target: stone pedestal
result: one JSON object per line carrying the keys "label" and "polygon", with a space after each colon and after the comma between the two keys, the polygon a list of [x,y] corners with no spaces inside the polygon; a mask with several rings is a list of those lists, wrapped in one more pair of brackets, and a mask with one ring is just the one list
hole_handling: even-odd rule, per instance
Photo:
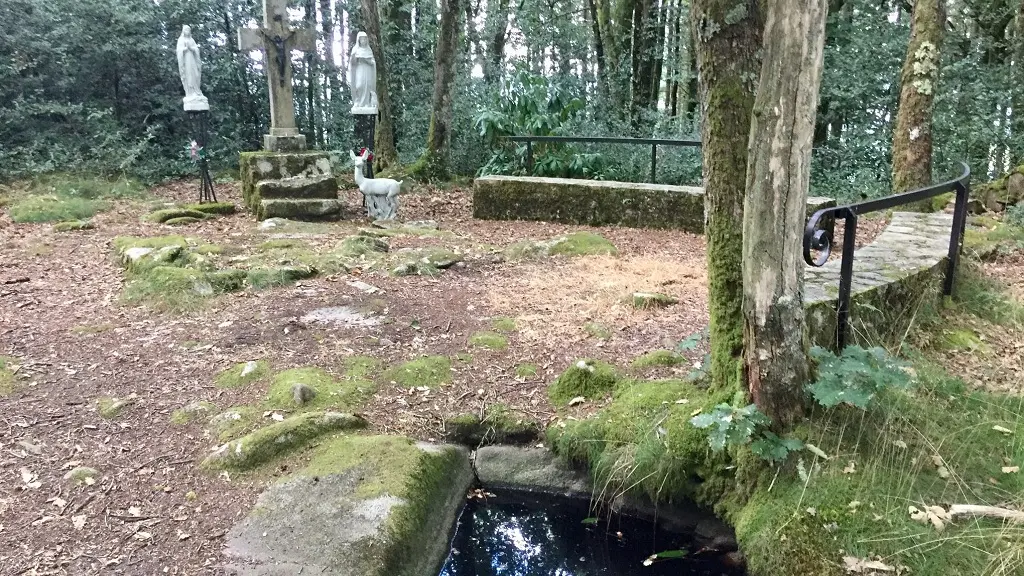
{"label": "stone pedestal", "polygon": [[339,219],[341,215],[342,203],[337,197],[337,183],[332,173],[329,155],[325,152],[310,151],[300,152],[280,152],[261,151],[240,153],[240,175],[242,183],[243,200],[248,210],[256,215],[258,219],[280,216],[301,220]]}
{"label": "stone pedestal", "polygon": [[300,152],[306,150],[306,137],[296,129],[283,129],[271,128],[270,133],[263,136],[264,150],[271,152]]}

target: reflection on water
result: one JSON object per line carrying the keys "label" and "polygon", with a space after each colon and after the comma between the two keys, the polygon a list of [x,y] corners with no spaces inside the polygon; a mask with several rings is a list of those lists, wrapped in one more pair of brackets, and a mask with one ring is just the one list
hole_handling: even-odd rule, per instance
{"label": "reflection on water", "polygon": [[[719,563],[720,557],[714,554],[697,553],[696,546],[688,536],[658,530],[650,523],[624,517],[604,518],[595,525],[581,522],[589,516],[586,502],[567,499],[553,499],[513,492],[500,494],[485,501],[471,501],[463,512],[452,545],[452,551],[439,576],[739,576],[742,572]],[[653,553],[684,548],[690,552],[685,558],[659,561],[645,567],[642,562]]]}

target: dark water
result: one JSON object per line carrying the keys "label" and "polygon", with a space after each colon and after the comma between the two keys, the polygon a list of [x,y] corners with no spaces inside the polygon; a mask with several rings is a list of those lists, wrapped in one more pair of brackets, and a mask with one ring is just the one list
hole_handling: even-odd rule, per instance
{"label": "dark water", "polygon": [[[719,554],[699,551],[699,547],[689,536],[656,529],[652,523],[626,517],[601,518],[597,524],[587,524],[582,521],[590,516],[587,502],[563,498],[540,497],[511,491],[486,500],[472,500],[462,513],[449,557],[439,576],[742,576],[742,570],[725,566]],[[655,561],[651,566],[643,566],[644,560],[654,553],[678,549],[688,550],[684,558]]]}

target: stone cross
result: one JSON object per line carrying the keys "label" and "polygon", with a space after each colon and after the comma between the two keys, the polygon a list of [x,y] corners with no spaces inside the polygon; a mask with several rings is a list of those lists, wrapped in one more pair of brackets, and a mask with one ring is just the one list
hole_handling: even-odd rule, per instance
{"label": "stone cross", "polygon": [[264,136],[264,148],[268,151],[278,152],[299,151],[306,149],[305,136],[299,133],[295,120],[292,81],[292,67],[290,57],[292,50],[307,51],[315,50],[315,31],[310,28],[293,29],[288,25],[287,10],[287,0],[263,0],[264,18],[263,27],[258,29],[243,28],[239,30],[239,48],[244,51],[261,50],[265,52],[270,99],[271,121],[270,133]]}

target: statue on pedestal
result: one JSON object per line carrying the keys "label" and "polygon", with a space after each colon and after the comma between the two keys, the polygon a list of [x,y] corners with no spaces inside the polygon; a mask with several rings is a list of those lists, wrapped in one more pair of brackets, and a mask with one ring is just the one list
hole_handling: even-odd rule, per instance
{"label": "statue on pedestal", "polygon": [[201,74],[201,64],[199,48],[192,36],[190,26],[184,24],[181,34],[178,39],[176,51],[179,73],[185,93],[183,100],[183,106],[186,111],[205,111],[210,109],[207,98],[202,94],[200,86]]}
{"label": "statue on pedestal", "polygon": [[352,115],[376,115],[378,111],[378,103],[376,91],[376,65],[373,53],[368,41],[367,33],[361,31],[357,35],[356,42],[350,53],[349,70],[351,93],[353,105],[351,111]]}

